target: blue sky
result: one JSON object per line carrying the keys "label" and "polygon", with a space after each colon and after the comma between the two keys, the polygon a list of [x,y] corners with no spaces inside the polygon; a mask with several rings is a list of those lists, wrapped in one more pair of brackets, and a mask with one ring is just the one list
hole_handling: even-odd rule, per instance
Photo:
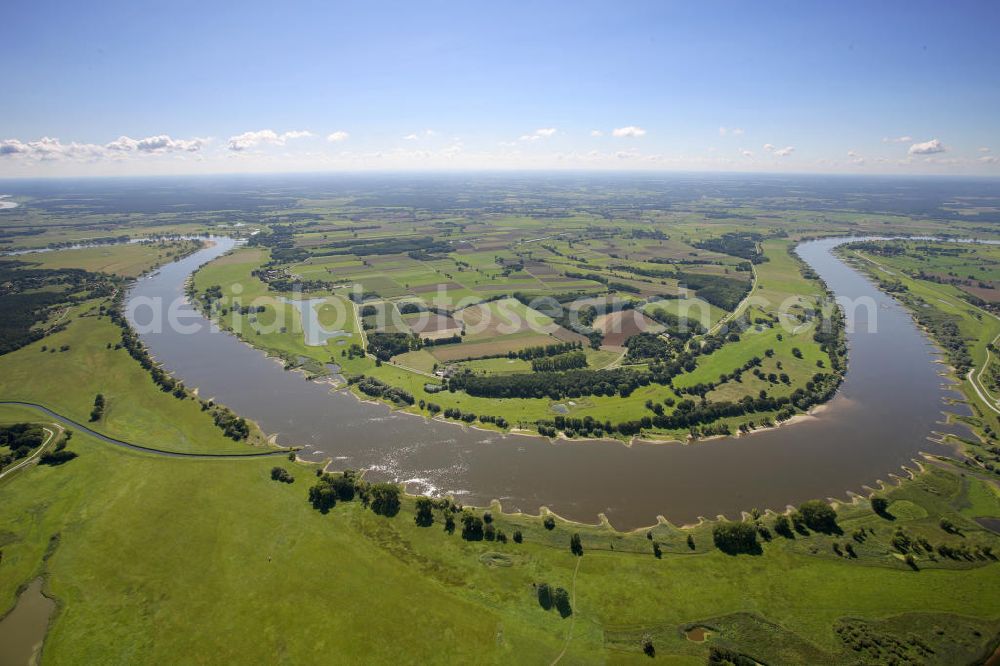
{"label": "blue sky", "polygon": [[989,174],[1000,175],[1000,2],[478,2],[203,2],[20,2],[4,5],[0,62],[4,62],[0,120],[0,176],[394,169],[558,168]]}

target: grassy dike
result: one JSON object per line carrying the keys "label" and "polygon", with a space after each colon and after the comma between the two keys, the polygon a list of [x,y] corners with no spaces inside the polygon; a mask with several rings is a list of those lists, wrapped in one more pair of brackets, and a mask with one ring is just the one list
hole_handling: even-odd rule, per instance
{"label": "grassy dike", "polygon": [[[274,460],[175,460],[120,450],[77,434],[69,446],[80,456],[62,467],[34,467],[0,484],[3,558],[0,567],[0,607],[11,608],[18,586],[40,574],[60,606],[45,643],[44,660],[56,663],[133,662],[256,662],[264,655],[288,663],[307,663],[339,657],[373,661],[550,663],[573,625],[565,663],[643,660],[640,641],[651,635],[658,657],[669,663],[703,663],[709,645],[730,647],[766,663],[851,663],[857,656],[838,639],[833,627],[844,617],[883,620],[920,608],[919,626],[944,630],[918,633],[933,646],[959,640],[941,660],[980,657],[1000,627],[1000,598],[983,592],[996,586],[1000,564],[990,561],[922,563],[914,572],[884,546],[896,526],[941,542],[936,516],[946,513],[972,543],[997,542],[969,518],[1000,511],[997,491],[976,480],[933,468],[890,492],[892,521],[872,514],[865,502],[839,509],[843,536],[811,535],[765,542],[761,556],[728,556],[711,546],[711,524],[683,531],[664,524],[652,530],[662,554],[657,558],[644,531],[629,534],[560,522],[549,532],[536,517],[495,514],[495,524],[509,535],[520,528],[524,543],[470,542],[444,531],[440,512],[430,527],[417,527],[410,497],[395,518],[377,516],[356,501],[340,503],[324,516],[306,502],[314,467],[278,459],[297,479],[290,485],[269,480]],[[573,591],[573,620],[539,607],[532,584],[541,582]],[[830,547],[863,526],[875,533],[857,546],[858,559],[837,556]],[[697,623],[717,632],[707,645],[686,640],[682,630]],[[580,532],[585,553],[579,558],[569,553],[569,535]],[[0,421],[23,418],[23,414],[1,409]]]}

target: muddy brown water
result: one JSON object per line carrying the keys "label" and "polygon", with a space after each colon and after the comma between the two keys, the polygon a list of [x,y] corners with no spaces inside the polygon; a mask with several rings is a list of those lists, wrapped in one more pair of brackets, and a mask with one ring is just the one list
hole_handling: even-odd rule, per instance
{"label": "muddy brown water", "polygon": [[0,664],[7,666],[25,666],[38,663],[42,646],[50,618],[56,607],[56,602],[42,594],[42,578],[38,577],[21,593],[13,610],[0,621]]}
{"label": "muddy brown water", "polygon": [[[940,374],[939,354],[902,307],[830,252],[846,239],[825,239],[801,244],[796,252],[823,278],[838,297],[871,298],[877,306],[877,332],[868,332],[865,310],[847,312],[856,329],[848,334],[849,368],[840,392],[812,419],[743,437],[714,439],[692,445],[640,443],[627,447],[616,441],[555,441],[534,437],[490,433],[398,413],[304,379],[229,334],[214,329],[188,305],[183,308],[186,323],[201,324],[194,334],[169,329],[141,335],[152,354],[189,387],[199,387],[201,397],[216,399],[256,422],[282,444],[306,446],[302,457],[315,460],[333,459],[333,468],[367,469],[370,478],[402,481],[412,493],[451,494],[464,503],[483,505],[497,498],[507,511],[537,512],[542,505],[567,518],[594,523],[602,512],[620,530],[653,524],[659,514],[678,525],[721,514],[733,517],[753,507],[778,510],[811,498],[844,497],[902,472],[920,452],[947,453],[950,449],[927,439],[933,433],[959,427],[941,425],[946,398],[957,396]],[[218,238],[216,244],[138,281],[128,297],[160,298],[168,302],[182,295],[184,282],[194,269],[234,247],[232,239]],[[150,321],[149,308],[137,308],[133,320],[143,325]],[[962,405],[948,409],[968,413]]]}

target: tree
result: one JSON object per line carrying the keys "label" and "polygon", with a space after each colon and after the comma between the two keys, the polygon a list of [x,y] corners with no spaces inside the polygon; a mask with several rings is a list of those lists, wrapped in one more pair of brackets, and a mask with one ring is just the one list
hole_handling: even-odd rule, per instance
{"label": "tree", "polygon": [[294,478],[288,471],[281,467],[272,467],[271,474],[271,479],[289,484],[294,482]]}
{"label": "tree", "polygon": [[308,498],[313,508],[325,514],[335,506],[337,499],[335,491],[329,485],[321,481],[314,485],[309,489]]}
{"label": "tree", "polygon": [[563,618],[567,617],[572,614],[572,610],[570,602],[570,598],[568,593],[564,588],[556,587],[552,594],[552,601],[553,605],[558,611]]}
{"label": "tree", "polygon": [[888,509],[889,503],[886,498],[879,496],[873,496],[871,499],[871,507],[875,513],[883,517],[888,516]]}
{"label": "tree", "polygon": [[444,527],[445,531],[451,534],[454,532],[456,526],[454,518],[449,512],[445,517],[445,525]]}
{"label": "tree", "polygon": [[787,516],[783,514],[777,517],[774,527],[774,531],[778,534],[789,539],[794,538],[791,522]]}
{"label": "tree", "polygon": [[416,501],[416,509],[415,522],[418,526],[425,527],[432,525],[434,520],[433,513],[433,502],[430,498],[424,497],[418,497]]}
{"label": "tree", "polygon": [[94,405],[90,415],[90,421],[93,422],[100,420],[103,415],[105,407],[105,400],[103,394],[98,393],[95,397]]}
{"label": "tree", "polygon": [[400,507],[400,491],[399,487],[391,483],[379,483],[371,485],[370,492],[370,507],[374,513],[389,517],[395,516],[398,512]]}
{"label": "tree", "polygon": [[578,533],[574,533],[571,537],[570,542],[570,547],[571,551],[574,555],[581,556],[583,555],[583,549],[580,536]]}
{"label": "tree", "polygon": [[345,470],[344,474],[337,476],[331,475],[327,475],[327,482],[337,495],[337,499],[341,501],[350,501],[354,499],[355,491],[355,478],[351,470]]}
{"label": "tree", "polygon": [[799,506],[799,511],[806,526],[815,531],[827,534],[840,533],[840,529],[836,522],[836,511],[828,504],[819,500],[810,500]]}
{"label": "tree", "polygon": [[551,589],[549,585],[543,582],[536,586],[536,591],[539,604],[545,610],[551,610],[553,603]]}
{"label": "tree", "polygon": [[689,548],[689,549],[694,550],[696,546],[694,540],[693,535],[689,534],[687,537],[687,544]]}
{"label": "tree", "polygon": [[554,529],[555,525],[555,519],[551,516],[546,516],[543,521],[543,526],[544,524],[545,529],[550,530]]}
{"label": "tree", "polygon": [[469,512],[465,512],[462,517],[462,538],[471,541],[478,541],[483,539],[483,524],[482,519]]}
{"label": "tree", "polygon": [[760,547],[757,541],[757,531],[754,526],[748,523],[741,522],[725,521],[713,526],[713,539],[716,547],[728,554],[733,555],[743,553],[754,554],[760,552]]}
{"label": "tree", "polygon": [[523,537],[521,532],[519,529],[515,530],[512,537],[514,542],[519,544],[523,542]]}

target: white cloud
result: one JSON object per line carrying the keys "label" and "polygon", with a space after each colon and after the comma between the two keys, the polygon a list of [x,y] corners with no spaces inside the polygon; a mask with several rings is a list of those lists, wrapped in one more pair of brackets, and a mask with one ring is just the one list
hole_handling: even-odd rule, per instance
{"label": "white cloud", "polygon": [[734,136],[740,136],[744,134],[744,130],[741,128],[728,128],[724,126],[721,126],[718,131],[720,136],[725,136],[729,135]]}
{"label": "white cloud", "polygon": [[995,156],[990,155],[986,155],[978,158],[979,162],[986,164],[996,164],[1000,160]]}
{"label": "white cloud", "polygon": [[603,132],[601,130],[595,129],[590,131],[590,136],[593,137],[599,137],[603,136]]}
{"label": "white cloud", "polygon": [[16,139],[9,139],[0,142],[0,155],[14,155],[27,153],[30,150],[27,145]]}
{"label": "white cloud", "polygon": [[338,130],[330,134],[326,137],[327,141],[336,143],[341,142],[347,140],[350,136],[348,132],[342,130]]}
{"label": "white cloud", "polygon": [[981,153],[989,153],[991,152],[991,148],[987,147],[983,146],[985,147],[981,147],[977,150]]}
{"label": "white cloud", "polygon": [[557,128],[540,128],[529,134],[523,135],[518,139],[521,141],[534,141],[545,138],[548,138],[552,136],[557,132]]}
{"label": "white cloud", "polygon": [[752,151],[746,150],[741,150],[740,153],[743,157],[748,158],[753,158],[754,155]]}
{"label": "white cloud", "polygon": [[946,148],[939,139],[933,139],[932,140],[920,143],[916,143],[910,146],[908,150],[908,155],[927,155],[941,153],[946,151]]}
{"label": "white cloud", "polygon": [[778,157],[785,157],[789,155],[794,152],[795,148],[792,146],[787,146],[784,148],[779,149],[773,144],[768,143],[763,145],[763,149],[767,152],[771,153]]}
{"label": "white cloud", "polygon": [[634,126],[627,126],[613,129],[612,136],[621,138],[624,137],[635,138],[643,136],[646,134],[646,130],[640,127]]}
{"label": "white cloud", "polygon": [[200,151],[208,140],[202,138],[176,139],[164,134],[138,139],[122,136],[104,145],[77,142],[63,143],[58,138],[44,137],[35,141],[23,142],[17,139],[8,139],[0,142],[0,156],[19,156],[29,159],[49,161],[54,160],[92,160],[106,158],[122,158],[131,154],[142,155],[159,155],[178,152],[193,153]]}
{"label": "white cloud", "polygon": [[907,135],[895,137],[883,137],[882,142],[885,143],[908,143],[913,141],[912,137]]}
{"label": "white cloud", "polygon": [[859,166],[863,166],[866,161],[864,157],[855,151],[852,150],[847,152],[847,156],[850,158],[850,162],[855,165]]}
{"label": "white cloud", "polygon": [[228,141],[228,146],[229,150],[239,152],[262,145],[268,144],[273,145],[284,145],[287,140],[307,137],[312,136],[311,132],[303,130],[294,130],[279,134],[274,131],[269,129],[255,131],[250,131],[230,137]]}
{"label": "white cloud", "polygon": [[407,135],[403,137],[404,140],[411,141],[415,141],[420,139],[424,137],[431,137],[436,135],[435,131],[431,129],[426,129],[421,132],[414,132]]}
{"label": "white cloud", "polygon": [[186,140],[172,138],[168,135],[158,135],[141,139],[133,139],[127,136],[122,136],[106,145],[106,150],[121,152],[164,153],[181,151],[186,152],[197,152],[202,148],[206,141],[205,139],[197,138]]}

